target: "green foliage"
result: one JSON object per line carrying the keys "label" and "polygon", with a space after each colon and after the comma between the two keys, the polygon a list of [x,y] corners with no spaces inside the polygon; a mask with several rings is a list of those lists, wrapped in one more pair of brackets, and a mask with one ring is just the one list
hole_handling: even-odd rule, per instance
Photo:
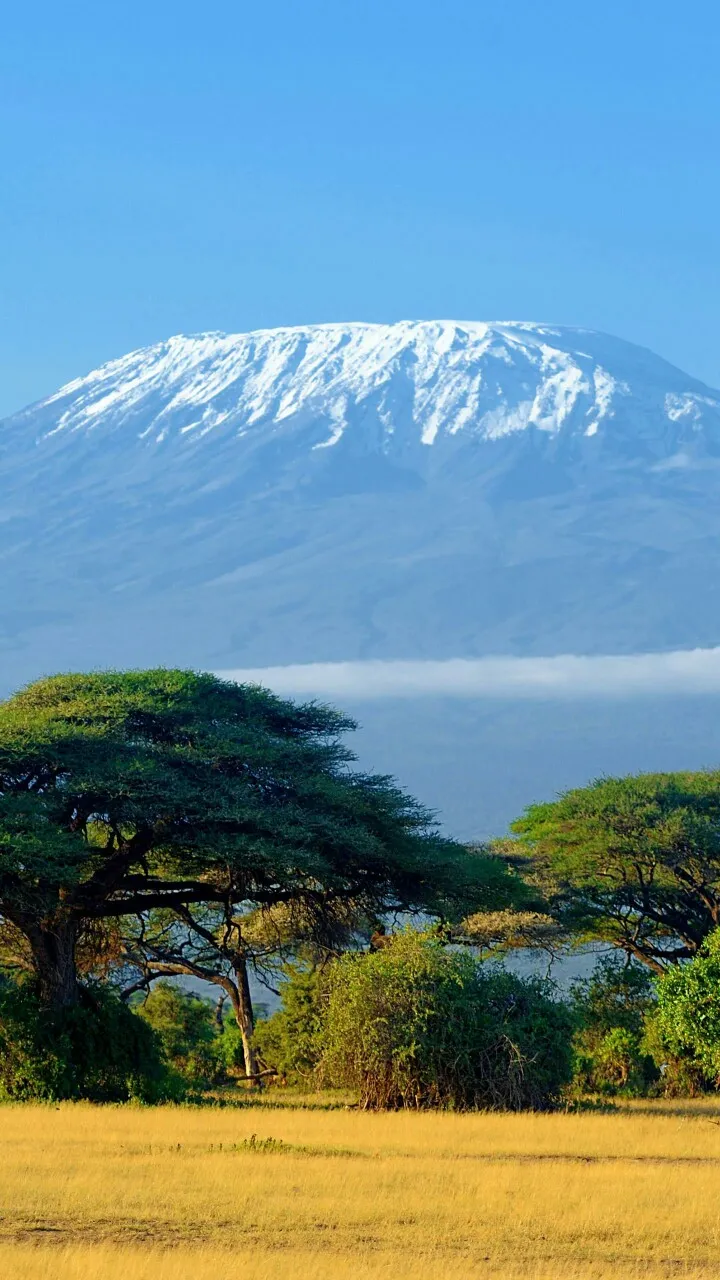
{"label": "green foliage", "polygon": [[291,1082],[306,1080],[315,1070],[319,1062],[322,1049],[321,1039],[323,1008],[321,998],[322,976],[318,970],[287,966],[282,991],[282,1003],[280,1008],[268,1018],[259,1020],[255,1030],[255,1044],[265,1066],[278,1072],[280,1076]]}
{"label": "green foliage", "polygon": [[323,1023],[321,1072],[329,1084],[358,1089],[363,1107],[544,1108],[555,1102],[570,1077],[572,1021],[568,1010],[553,999],[548,984],[538,981],[524,981],[496,967],[479,964],[469,953],[448,950],[437,936],[406,931],[378,952],[343,956],[328,971]]}
{"label": "green foliage", "polygon": [[437,834],[431,815],[387,778],[350,771],[351,754],[339,739],[354,724],[327,707],[283,701],[260,687],[235,685],[208,674],[162,669],[58,676],[38,681],[0,705],[0,919],[9,920],[28,942],[44,1000],[55,1005],[75,1000],[72,967],[76,943],[86,921],[202,902],[261,904],[348,899],[367,912],[415,908],[460,917],[470,908],[509,906],[518,889],[500,860],[470,852]]}
{"label": "green foliage", "polygon": [[232,1075],[245,1074],[246,1068],[244,1046],[240,1030],[234,1017],[225,1017],[223,1024],[222,1032],[215,1044],[218,1063],[222,1065],[223,1073]]}
{"label": "green foliage", "polygon": [[602,957],[590,978],[574,984],[571,993],[577,1028],[574,1040],[575,1056],[574,1085],[578,1092],[588,1093],[644,1095],[653,1087],[660,1074],[646,1043],[646,1020],[655,1008],[654,984],[647,968],[636,963],[624,963],[616,957]]}
{"label": "green foliage", "polygon": [[160,1047],[150,1027],[134,1015],[111,993],[98,987],[83,988],[80,1002],[69,1008],[51,1012],[44,1008],[31,988],[6,982],[0,985],[0,1099],[35,1100],[86,1099],[95,1102],[121,1102],[134,1099],[155,1103],[179,1093],[163,1062]]}
{"label": "green foliage", "polygon": [[174,1072],[190,1086],[196,1088],[208,1087],[222,1077],[224,1064],[221,1041],[212,1002],[169,981],[159,981],[146,998],[135,1005],[134,1010],[153,1030],[161,1046],[163,1056]]}
{"label": "green foliage", "polygon": [[585,788],[566,793],[553,803],[532,806],[513,826],[533,877],[552,903],[554,913],[579,940],[604,939],[660,973],[667,965],[694,956],[713,927],[720,900],[720,771],[645,775],[602,779]]}
{"label": "green foliage", "polygon": [[716,930],[707,939],[697,956],[690,962],[667,973],[658,984],[658,1007],[652,1030],[657,1046],[656,1052],[664,1053],[673,1076],[684,1078],[689,1092],[699,1092],[704,1086],[717,1088],[720,1083],[720,956],[720,930]]}

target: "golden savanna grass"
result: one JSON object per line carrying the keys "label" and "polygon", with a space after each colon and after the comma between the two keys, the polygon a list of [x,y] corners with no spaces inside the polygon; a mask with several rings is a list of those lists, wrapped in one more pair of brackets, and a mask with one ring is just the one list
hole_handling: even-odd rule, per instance
{"label": "golden savanna grass", "polygon": [[[720,1108],[687,1106],[646,1106],[611,1114],[524,1115],[368,1114],[343,1110],[242,1108],[160,1109],[16,1106],[0,1109],[0,1277],[5,1280],[281,1280],[441,1280],[472,1276],[533,1280],[720,1276]],[[283,1146],[262,1150],[268,1138]]]}

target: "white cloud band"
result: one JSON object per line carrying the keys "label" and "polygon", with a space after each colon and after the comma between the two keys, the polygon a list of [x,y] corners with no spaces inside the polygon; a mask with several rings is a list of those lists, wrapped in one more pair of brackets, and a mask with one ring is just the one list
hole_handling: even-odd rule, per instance
{"label": "white cloud band", "polygon": [[368,699],[429,696],[472,698],[541,698],[628,697],[642,695],[720,693],[720,647],[709,649],[680,650],[662,653],[587,656],[567,655],[534,658],[496,657],[434,661],[379,660],[305,664],[219,671],[220,676],[240,682],[260,683],[279,694],[340,699]]}

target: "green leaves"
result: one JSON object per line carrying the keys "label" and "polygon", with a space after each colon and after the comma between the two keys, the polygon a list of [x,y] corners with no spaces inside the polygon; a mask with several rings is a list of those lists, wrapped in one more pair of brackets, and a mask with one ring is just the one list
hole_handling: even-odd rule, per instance
{"label": "green leaves", "polygon": [[321,992],[322,976],[320,970],[290,965],[286,967],[282,989],[282,1005],[269,1018],[261,1020],[255,1025],[255,1043],[263,1063],[293,1083],[302,1080],[309,1082],[318,1064],[322,1050],[321,1039],[323,1004]]}
{"label": "green leaves", "polygon": [[509,904],[515,891],[501,862],[462,848],[438,835],[430,814],[388,778],[351,771],[352,754],[339,737],[354,724],[328,707],[285,701],[258,687],[233,685],[208,674],[161,669],[57,676],[34,683],[0,706],[0,912],[30,935],[41,922],[51,951],[55,918],[62,921],[65,938],[85,920],[204,902],[242,902],[264,906],[297,900],[308,894],[353,900],[363,911],[423,910],[459,918],[470,910]]}
{"label": "green leaves", "polygon": [[554,1000],[548,983],[524,981],[493,966],[480,965],[470,954],[446,948],[439,937],[407,930],[396,935],[377,953],[347,954],[329,968],[319,993],[324,1010],[316,1040],[320,1053],[320,1072],[330,1083],[359,1090],[361,1106],[374,1108],[446,1106],[460,1109],[479,1107],[512,1109],[546,1107],[555,1100],[570,1076],[572,1022],[568,1011]]}
{"label": "green leaves", "polygon": [[161,1058],[158,1044],[152,1030],[108,992],[97,987],[85,989],[82,1002],[70,1009],[48,1012],[27,986],[0,986],[0,1100],[31,1100],[86,1099],[96,1102],[122,1102],[135,1099],[154,1103],[173,1096],[173,1083]]}
{"label": "green leaves", "polygon": [[566,793],[553,803],[533,806],[512,826],[530,871],[553,904],[554,911],[582,940],[605,939],[659,971],[667,964],[694,955],[713,925],[720,902],[720,773],[715,771],[602,779],[581,790]]}
{"label": "green leaves", "polygon": [[576,982],[570,991],[577,1026],[575,1037],[575,1089],[580,1093],[614,1093],[644,1094],[658,1081],[659,1071],[646,1045],[646,1025],[655,1008],[655,990],[652,977],[645,965],[625,962],[616,954],[600,957],[590,978]]}
{"label": "green leaves", "polygon": [[698,1065],[706,1077],[715,1082],[720,1078],[720,932],[716,929],[707,939],[697,956],[689,964],[679,967],[665,975],[658,985],[658,1010],[655,1021],[655,1030],[669,1053],[679,1058],[688,1057]]}

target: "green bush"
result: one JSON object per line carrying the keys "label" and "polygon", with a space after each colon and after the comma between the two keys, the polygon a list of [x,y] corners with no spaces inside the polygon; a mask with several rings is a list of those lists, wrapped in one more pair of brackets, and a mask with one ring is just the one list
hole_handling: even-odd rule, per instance
{"label": "green bush", "polygon": [[220,1035],[212,1002],[169,981],[159,981],[145,998],[134,1006],[134,1011],[153,1031],[161,1047],[163,1057],[175,1073],[191,1088],[204,1088],[218,1081],[224,1074],[225,1067]]}
{"label": "green bush", "polygon": [[285,971],[281,1007],[268,1018],[257,1020],[254,1039],[259,1055],[265,1067],[276,1071],[289,1082],[295,1083],[308,1080],[318,1066],[322,1050],[320,1034],[322,1026],[323,1008],[321,998],[321,978],[318,971],[289,965]]}
{"label": "green bush", "polygon": [[571,995],[577,1027],[574,1039],[575,1062],[574,1085],[577,1092],[584,1093],[643,1095],[653,1088],[660,1075],[646,1040],[646,1021],[655,1006],[655,994],[652,976],[645,967],[612,956],[601,958],[590,978],[574,984]]}
{"label": "green bush", "polygon": [[42,1006],[30,987],[5,984],[0,989],[0,1095],[1,1099],[32,1100],[88,1099],[95,1102],[119,1102],[135,1099],[155,1103],[178,1093],[162,1059],[161,1048],[151,1028],[127,1009],[115,995],[97,986],[82,988],[80,1004],[54,1013]]}
{"label": "green bush", "polygon": [[708,1076],[692,1053],[686,1049],[679,1051],[676,1045],[669,1044],[663,1029],[658,1007],[649,1017],[646,1026],[645,1046],[658,1066],[660,1080],[654,1091],[665,1097],[676,1098],[694,1097],[713,1091],[714,1087],[713,1079]]}
{"label": "green bush", "polygon": [[523,980],[495,966],[480,964],[468,953],[449,950],[438,937],[405,930],[379,952],[346,955],[329,968],[324,995],[326,1006],[320,1033],[322,1052],[320,1071],[327,1084],[358,1090],[363,1108],[431,1107],[521,1109],[544,1109],[556,1102],[572,1074],[572,1022],[568,1009],[553,998],[549,984],[536,980]]}
{"label": "green bush", "polygon": [[658,1007],[650,1032],[656,1046],[656,1056],[664,1058],[665,1071],[673,1092],[699,1093],[709,1088],[717,1088],[720,1081],[720,1002],[717,995],[720,990],[720,930],[716,930],[707,939],[694,959],[667,972],[658,983]]}

